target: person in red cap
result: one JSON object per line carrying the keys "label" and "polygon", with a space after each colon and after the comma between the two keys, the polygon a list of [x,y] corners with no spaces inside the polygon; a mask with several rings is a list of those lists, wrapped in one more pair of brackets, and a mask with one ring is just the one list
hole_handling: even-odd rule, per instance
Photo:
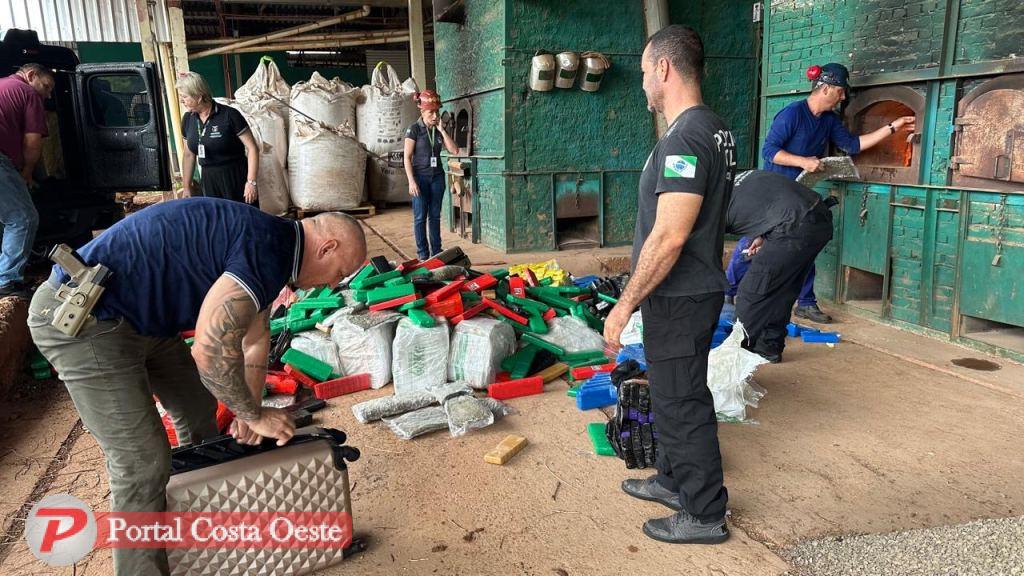
{"label": "person in red cap", "polygon": [[[424,260],[441,252],[440,217],[443,196],[445,191],[445,179],[440,157],[442,146],[451,154],[457,154],[458,149],[453,140],[440,124],[441,99],[435,91],[428,89],[415,95],[422,116],[406,130],[404,146],[404,162],[414,214],[414,232],[417,248],[417,258]],[[427,232],[429,227],[429,243]]]}
{"label": "person in red cap", "polygon": [[[813,65],[807,68],[806,75],[811,84],[811,92],[806,99],[791,103],[776,114],[766,136],[762,149],[765,170],[776,172],[795,180],[803,170],[814,172],[821,170],[820,157],[825,156],[829,142],[853,156],[902,131],[900,138],[915,129],[915,116],[904,116],[870,133],[855,135],[848,131],[835,109],[846,99],[849,89],[849,70],[839,63],[829,63],[822,66]],[[805,279],[794,313],[797,317],[819,323],[831,323],[833,318],[819,308],[814,290],[815,271],[813,264]],[[726,294],[727,301],[738,294],[738,288],[751,264],[742,252],[749,250],[754,239],[742,237],[736,246],[726,272],[730,287]],[[771,358],[774,353],[756,350]]]}

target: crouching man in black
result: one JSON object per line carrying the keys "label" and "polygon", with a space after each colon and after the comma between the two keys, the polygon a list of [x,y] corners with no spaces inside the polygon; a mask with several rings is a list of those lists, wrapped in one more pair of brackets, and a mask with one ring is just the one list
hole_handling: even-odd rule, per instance
{"label": "crouching man in black", "polygon": [[754,238],[748,251],[751,267],[740,283],[735,300],[737,317],[747,331],[745,347],[774,363],[780,362],[793,306],[800,292],[803,281],[818,254],[833,237],[832,215],[829,209],[835,200],[822,198],[812,190],[782,175],[770,171],[752,170],[740,174],[736,179],[727,214],[727,232]]}

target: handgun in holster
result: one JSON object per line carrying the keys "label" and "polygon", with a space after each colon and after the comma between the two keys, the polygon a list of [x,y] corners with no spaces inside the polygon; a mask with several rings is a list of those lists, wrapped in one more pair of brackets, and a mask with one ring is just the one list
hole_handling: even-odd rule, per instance
{"label": "handgun in holster", "polygon": [[49,255],[50,260],[62,267],[70,276],[69,280],[61,285],[54,296],[63,303],[58,307],[51,325],[69,336],[75,337],[89,318],[95,305],[104,291],[104,282],[110,277],[111,271],[101,263],[88,267],[78,254],[65,244],[59,244],[53,248]]}

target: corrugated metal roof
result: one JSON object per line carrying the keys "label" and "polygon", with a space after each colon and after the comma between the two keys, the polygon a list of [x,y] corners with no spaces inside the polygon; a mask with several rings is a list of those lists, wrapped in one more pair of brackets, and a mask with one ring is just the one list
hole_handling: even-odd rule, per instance
{"label": "corrugated metal roof", "polygon": [[[140,42],[140,36],[135,0],[0,0],[0,29],[16,28],[36,30],[40,41],[51,42]],[[150,1],[154,28],[159,41],[169,41],[165,0]]]}

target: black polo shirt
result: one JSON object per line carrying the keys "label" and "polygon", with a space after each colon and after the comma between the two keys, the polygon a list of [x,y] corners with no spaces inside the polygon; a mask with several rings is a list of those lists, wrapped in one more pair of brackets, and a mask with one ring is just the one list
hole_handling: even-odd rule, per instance
{"label": "black polo shirt", "polygon": [[[443,172],[440,155],[443,148],[443,136],[438,128],[427,128],[421,118],[407,129],[404,138],[414,140],[415,144],[412,160],[412,165],[415,175],[435,175]],[[437,159],[435,168],[430,165],[432,157]]]}
{"label": "black polo shirt", "polygon": [[[103,263],[112,273],[92,313],[100,320],[123,318],[141,335],[159,337],[170,337],[195,327],[201,305],[214,282],[225,274],[241,286],[261,311],[268,308],[285,285],[297,277],[302,258],[303,231],[299,222],[267,214],[248,204],[217,198],[191,198],[156,204],[121,220],[77,251],[88,265]],[[63,283],[69,276],[56,265],[52,273]]]}
{"label": "black polo shirt", "polygon": [[[249,130],[248,123],[237,109],[214,102],[212,111],[206,123],[201,122],[198,113],[188,112],[182,118],[182,130],[187,142],[189,150],[196,155],[200,166],[213,166],[226,165],[245,158],[245,148],[239,137]],[[205,158],[198,158],[198,146],[200,142],[204,145]]]}
{"label": "black polo shirt", "polygon": [[656,145],[646,163],[639,182],[638,211],[632,258],[634,270],[643,245],[654,227],[659,196],[663,193],[690,193],[704,196],[699,215],[678,259],[668,275],[652,293],[659,296],[689,296],[724,291],[728,286],[722,267],[726,214],[735,174],[735,142],[732,134],[721,119],[707,106],[699,105],[687,109],[679,115]]}
{"label": "black polo shirt", "polygon": [[820,201],[820,196],[814,191],[780,173],[764,170],[753,170],[743,172],[737,176],[728,210],[727,229],[729,233],[752,237],[762,236],[772,230],[787,231],[796,227],[813,207]]}

